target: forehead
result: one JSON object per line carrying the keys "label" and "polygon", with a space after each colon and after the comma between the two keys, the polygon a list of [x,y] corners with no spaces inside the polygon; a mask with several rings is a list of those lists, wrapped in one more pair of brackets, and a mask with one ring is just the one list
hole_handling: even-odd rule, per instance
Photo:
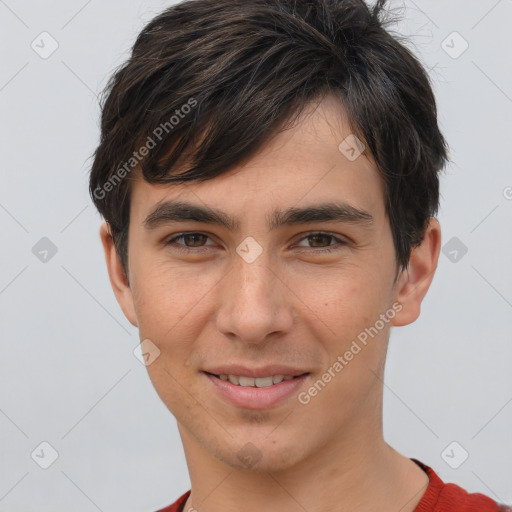
{"label": "forehead", "polygon": [[[204,182],[193,181],[181,184],[155,184],[144,181],[140,173],[136,173],[132,184],[130,218],[142,228],[143,222],[158,204],[170,199],[175,199],[223,210],[238,218],[259,216],[268,218],[268,211],[293,206],[301,207],[322,202],[341,202],[360,210],[371,211],[375,218],[385,217],[384,200],[384,183],[373,158],[367,149],[362,147],[350,128],[345,110],[339,101],[329,96],[322,101],[311,104],[292,127],[278,133],[251,158],[245,163]],[[364,152],[357,156],[363,148]]]}

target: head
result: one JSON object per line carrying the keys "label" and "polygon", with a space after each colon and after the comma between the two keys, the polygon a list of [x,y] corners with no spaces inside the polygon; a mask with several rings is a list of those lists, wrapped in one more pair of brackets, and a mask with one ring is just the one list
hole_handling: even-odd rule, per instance
{"label": "head", "polygon": [[[390,328],[414,322],[434,274],[440,247],[440,229],[435,217],[439,199],[439,173],[447,160],[446,145],[437,125],[436,104],[427,73],[411,52],[385,28],[382,0],[371,9],[361,0],[193,0],[174,5],[152,20],[136,39],[130,59],[110,78],[102,106],[101,140],[95,154],[90,179],[91,197],[105,220],[100,232],[113,289],[126,317],[161,353],[147,368],[157,392],[178,421],[182,436],[231,466],[243,465],[238,454],[250,440],[262,455],[258,468],[285,468],[303,460],[330,441],[375,428],[382,404],[382,375]],[[225,364],[257,369],[276,364],[307,374],[295,395],[267,408],[233,406],[218,394],[206,372],[213,373]]]}

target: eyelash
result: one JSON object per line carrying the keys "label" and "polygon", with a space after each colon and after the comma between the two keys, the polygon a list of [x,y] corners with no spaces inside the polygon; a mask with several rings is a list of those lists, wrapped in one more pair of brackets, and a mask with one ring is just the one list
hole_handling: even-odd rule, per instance
{"label": "eyelash", "polygon": [[[331,253],[339,250],[344,246],[348,245],[347,242],[327,232],[310,232],[298,241],[300,242],[305,239],[316,236],[325,236],[331,238],[338,243],[338,245],[325,248],[308,248],[316,251],[314,252],[325,253]],[[190,248],[180,244],[173,246],[173,248],[181,252],[190,253],[202,253],[208,250],[208,247]],[[167,241],[165,245],[171,246],[178,240],[182,239],[186,236],[193,235],[203,235],[210,238],[207,234],[199,232],[187,232],[185,233],[181,233]]]}

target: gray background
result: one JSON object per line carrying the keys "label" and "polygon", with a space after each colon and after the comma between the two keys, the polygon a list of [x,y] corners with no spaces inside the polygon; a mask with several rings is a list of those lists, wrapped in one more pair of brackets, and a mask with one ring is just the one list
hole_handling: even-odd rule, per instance
{"label": "gray background", "polygon": [[[100,219],[87,193],[87,176],[99,133],[97,95],[115,67],[127,57],[129,49],[142,25],[172,2],[156,0],[56,0],[49,2],[0,0],[0,138],[1,150],[0,227],[1,231],[0,278],[1,352],[0,371],[0,511],[150,511],[171,503],[190,486],[176,423],[153,389],[145,368],[132,353],[138,342],[138,331],[124,318],[110,287],[98,234]],[[504,502],[512,502],[512,268],[512,176],[510,158],[512,107],[512,74],[510,65],[512,6],[511,0],[408,0],[391,4],[401,10],[405,19],[395,29],[412,38],[411,47],[429,68],[438,100],[440,125],[451,147],[451,163],[442,179],[441,220],[445,250],[418,322],[393,331],[385,383],[384,426],[387,441],[406,455],[426,462],[444,479]],[[51,50],[52,39],[38,34],[46,30],[60,46],[45,60],[31,48],[33,40],[39,52]],[[47,441],[59,456],[47,470],[39,466],[51,458],[51,448],[40,443]],[[58,252],[38,253],[49,243],[40,239],[49,238]],[[455,470],[464,455],[467,450],[469,458]]]}

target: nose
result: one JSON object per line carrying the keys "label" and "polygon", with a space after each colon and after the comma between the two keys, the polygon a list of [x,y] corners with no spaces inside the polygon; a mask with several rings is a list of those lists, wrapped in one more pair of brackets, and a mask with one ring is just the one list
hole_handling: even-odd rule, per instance
{"label": "nose", "polygon": [[220,283],[219,298],[220,305],[217,311],[216,321],[218,330],[227,337],[251,344],[260,344],[268,340],[271,334],[275,337],[284,334],[290,330],[293,322],[294,295],[284,283],[285,279],[270,266],[271,262],[264,251],[255,261],[249,263],[237,255],[231,269]]}

